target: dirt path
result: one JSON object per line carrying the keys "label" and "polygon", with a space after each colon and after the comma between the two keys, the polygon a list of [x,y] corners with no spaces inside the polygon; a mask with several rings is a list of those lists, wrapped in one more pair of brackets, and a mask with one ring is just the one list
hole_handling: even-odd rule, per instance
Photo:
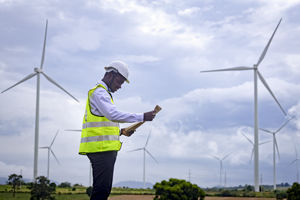
{"label": "dirt path", "polygon": [[[108,200],[154,200],[152,199],[156,196],[154,195],[123,195],[121,196],[109,197]],[[205,200],[276,200],[276,198],[262,198],[244,197],[205,197]]]}
{"label": "dirt path", "polygon": [[119,196],[109,197],[108,200],[154,200],[152,199],[156,196],[154,195],[123,195]]}

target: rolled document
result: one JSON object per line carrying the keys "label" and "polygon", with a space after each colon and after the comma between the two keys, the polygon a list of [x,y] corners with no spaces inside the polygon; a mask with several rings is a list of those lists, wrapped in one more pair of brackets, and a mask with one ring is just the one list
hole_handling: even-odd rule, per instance
{"label": "rolled document", "polygon": [[[127,127],[128,128],[126,128],[122,130],[128,132],[133,131],[137,129],[139,127],[144,123],[145,123],[145,121],[143,122],[138,122],[132,125]],[[159,106],[157,104],[155,108],[154,109],[156,115],[160,110],[161,110],[163,109]]]}

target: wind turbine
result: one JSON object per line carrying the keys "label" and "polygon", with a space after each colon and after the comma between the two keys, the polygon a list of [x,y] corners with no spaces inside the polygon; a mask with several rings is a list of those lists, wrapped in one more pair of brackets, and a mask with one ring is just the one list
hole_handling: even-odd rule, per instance
{"label": "wind turbine", "polygon": [[222,166],[222,161],[228,157],[231,153],[229,154],[222,159],[217,158],[219,157],[213,156],[213,157],[220,161],[220,189],[222,187],[221,182],[222,184],[221,180],[222,182],[221,178],[222,176],[223,164]]}
{"label": "wind turbine", "polygon": [[40,147],[40,149],[48,149],[48,160],[47,175],[48,180],[49,178],[49,167],[50,163],[49,165],[50,161],[50,150],[52,154],[55,158],[59,165],[60,165],[60,164],[54,153],[51,148],[59,131],[60,130],[58,130],[51,144],[49,145],[51,146],[45,147]]}
{"label": "wind turbine", "polygon": [[150,153],[146,148],[146,147],[148,143],[149,138],[151,133],[151,130],[148,137],[148,138],[144,147],[143,148],[139,148],[134,150],[129,151],[129,152],[141,150],[144,150],[144,154],[143,165],[143,186],[145,190],[145,152],[146,152],[158,163],[156,160]]}
{"label": "wind turbine", "polygon": [[277,150],[277,151],[279,159],[280,159],[280,158],[277,142],[275,134],[281,130],[289,121],[295,117],[296,116],[294,116],[290,119],[277,130],[278,131],[272,132],[270,131],[265,129],[259,128],[261,130],[272,134],[273,136],[273,170],[274,182],[274,186],[273,187],[275,191],[276,189],[276,165],[275,150],[275,145]]}
{"label": "wind turbine", "polygon": [[298,159],[298,156],[296,146],[295,147],[296,159],[289,164],[288,166],[289,166],[295,162],[297,163],[297,183],[299,183],[298,169],[298,162],[300,159],[299,157]]}
{"label": "wind turbine", "polygon": [[37,176],[38,170],[38,157],[39,129],[39,107],[40,87],[40,74],[43,74],[46,78],[49,81],[61,89],[69,95],[78,102],[80,102],[79,101],[64,89],[52,79],[43,72],[43,67],[45,55],[46,42],[48,19],[46,22],[46,28],[45,32],[43,48],[40,66],[40,68],[34,68],[34,73],[30,74],[20,81],[7,89],[1,92],[2,93],[31,78],[35,76],[37,76],[37,83],[36,102],[36,107],[35,126],[35,130],[34,149],[34,161],[33,180],[35,181]]}
{"label": "wind turbine", "polygon": [[[242,133],[245,138],[253,145],[252,154],[251,152],[250,164],[254,153],[254,148],[255,146],[253,142],[247,137]],[[264,143],[272,142],[270,141],[266,141],[268,142],[259,143],[259,145],[266,144]]]}
{"label": "wind turbine", "polygon": [[[92,184],[92,165],[93,164],[89,163],[89,185],[91,188]],[[82,132],[82,130],[76,129],[68,129],[65,131],[69,131]]]}
{"label": "wind turbine", "polygon": [[231,68],[215,70],[201,71],[202,72],[206,72],[227,71],[232,71],[249,70],[253,70],[254,72],[254,139],[255,143],[254,154],[254,181],[255,191],[259,193],[259,148],[258,125],[258,111],[257,82],[257,74],[263,84],[267,89],[273,97],[285,115],[287,114],[285,112],[277,100],[267,83],[263,77],[258,70],[258,67],[261,62],[264,58],[266,54],[270,44],[280,24],[282,19],[281,18],[277,26],[270,39],[262,53],[257,63],[252,67],[247,67],[243,66]]}

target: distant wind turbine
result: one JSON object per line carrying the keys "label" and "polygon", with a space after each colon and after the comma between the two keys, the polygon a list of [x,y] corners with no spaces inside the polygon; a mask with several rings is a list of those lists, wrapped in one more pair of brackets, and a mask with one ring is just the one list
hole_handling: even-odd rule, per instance
{"label": "distant wind turbine", "polygon": [[[254,152],[254,146],[255,146],[253,142],[245,135],[242,133],[245,138],[253,145],[253,147],[251,155],[250,162],[251,163]],[[272,141],[269,141],[260,143],[258,144],[261,145]]]}
{"label": "distant wind turbine", "polygon": [[231,153],[229,154],[222,159],[217,158],[219,157],[213,156],[213,157],[220,161],[220,189],[222,186],[222,174],[223,166],[222,161],[228,157]]}
{"label": "distant wind turbine", "polygon": [[265,129],[259,128],[261,130],[272,134],[273,136],[273,170],[274,182],[274,186],[273,187],[275,191],[276,189],[276,167],[275,146],[276,146],[277,151],[279,160],[280,158],[277,142],[275,134],[281,130],[290,120],[294,118],[294,116],[290,119],[277,130],[278,131],[272,132],[270,131]]}
{"label": "distant wind turbine", "polygon": [[295,162],[296,162],[297,166],[296,164],[297,168],[297,183],[299,183],[299,179],[298,168],[298,161],[300,161],[300,157],[299,159],[298,156],[296,146],[295,147],[296,159],[289,164],[288,166],[289,166]]}
{"label": "distant wind turbine", "polygon": [[50,150],[51,152],[58,163],[60,166],[60,164],[57,158],[51,148],[54,142],[59,131],[60,130],[58,130],[51,144],[49,145],[51,146],[45,147],[40,147],[40,149],[48,149],[48,160],[47,175],[48,180],[49,178],[49,172],[50,158]]}
{"label": "distant wind turbine", "polygon": [[134,151],[143,150],[144,152],[143,167],[143,186],[145,190],[145,152],[146,152],[158,163],[157,161],[150,153],[146,148],[146,147],[148,143],[151,132],[151,130],[148,137],[148,138],[144,147],[143,148],[139,148],[134,150],[128,151],[130,152]]}
{"label": "distant wind turbine", "polygon": [[64,89],[52,79],[44,73],[42,69],[43,67],[45,55],[46,42],[48,19],[46,22],[46,28],[45,32],[43,48],[41,61],[40,66],[40,68],[34,68],[35,73],[30,74],[20,81],[7,89],[1,92],[2,93],[31,78],[35,76],[36,74],[37,78],[37,83],[36,102],[36,108],[35,125],[34,154],[34,163],[33,176],[33,180],[35,181],[37,176],[38,170],[38,157],[39,129],[39,107],[40,87],[40,74],[43,74],[46,78],[49,81],[61,89],[69,95],[78,102],[80,102],[79,101]]}
{"label": "distant wind turbine", "polygon": [[[93,164],[89,163],[89,185],[91,188],[92,184],[92,165]],[[67,129],[64,131],[69,131],[82,132],[82,130],[76,129]]]}
{"label": "distant wind turbine", "polygon": [[258,125],[258,107],[257,86],[257,74],[263,84],[267,89],[275,100],[285,115],[287,114],[285,112],[275,97],[273,93],[265,80],[258,70],[258,67],[264,58],[266,54],[270,44],[280,24],[282,19],[281,18],[277,26],[270,39],[262,53],[257,63],[252,67],[247,67],[243,66],[231,68],[215,70],[201,71],[202,72],[206,72],[227,71],[232,71],[249,70],[253,70],[254,72],[254,142],[255,146],[254,151],[254,181],[255,191],[259,193],[259,148]]}

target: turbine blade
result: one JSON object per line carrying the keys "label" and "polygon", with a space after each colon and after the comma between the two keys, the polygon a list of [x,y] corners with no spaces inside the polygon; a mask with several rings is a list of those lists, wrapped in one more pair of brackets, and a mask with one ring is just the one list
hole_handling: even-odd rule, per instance
{"label": "turbine blade", "polygon": [[212,156],[215,158],[220,161],[221,161],[218,157]]}
{"label": "turbine blade", "polygon": [[257,67],[259,65],[264,58],[266,54],[270,44],[278,28],[280,24],[282,19],[281,18],[276,28],[267,44],[260,57],[256,65]]}
{"label": "turbine blade", "polygon": [[143,148],[139,148],[134,150],[128,151],[126,152],[129,152],[141,150],[145,149]]}
{"label": "turbine blade", "polygon": [[78,102],[80,102],[78,100],[69,93],[63,88],[52,79],[44,73],[42,72],[41,72],[49,81],[61,89],[69,95]]}
{"label": "turbine blade", "polygon": [[60,165],[60,164],[53,151],[52,152],[52,148],[51,150],[50,148],[51,152],[55,158],[59,165]]}
{"label": "turbine blade", "polygon": [[250,165],[251,163],[254,152],[254,147],[253,147],[250,160]]}
{"label": "turbine blade", "polygon": [[58,130],[50,146],[51,149],[51,145],[52,146],[57,135],[59,131],[60,130]]}
{"label": "turbine blade", "polygon": [[289,166],[295,162],[296,161],[298,160],[296,158],[295,160],[291,162],[288,166]]}
{"label": "turbine blade", "polygon": [[279,132],[290,120],[291,122],[291,119],[292,119],[296,116],[294,116],[290,119],[283,125],[278,129],[275,133]]}
{"label": "turbine blade", "polygon": [[241,67],[237,67],[222,69],[213,70],[199,71],[202,72],[209,72],[224,71],[234,71],[247,70],[251,70],[254,68],[250,67],[246,67],[242,66]]}
{"label": "turbine blade", "polygon": [[271,142],[271,141],[272,140],[260,143],[258,144],[260,145]]}
{"label": "turbine blade", "polygon": [[280,156],[277,142],[276,137],[274,137],[275,143],[275,144],[277,151],[279,159],[280,159]]}
{"label": "turbine blade", "polygon": [[227,158],[230,154],[233,154],[231,153],[229,154],[222,159],[223,160]]}
{"label": "turbine blade", "polygon": [[297,151],[296,146],[294,146],[295,148],[296,158],[298,159]]}
{"label": "turbine blade", "polygon": [[258,70],[257,71],[258,75],[261,81],[273,97],[281,109],[286,116],[286,114],[285,112],[277,100],[270,88],[267,83]]}
{"label": "turbine blade", "polygon": [[245,138],[253,145],[255,144],[247,137],[242,133]]}
{"label": "turbine blade", "polygon": [[145,149],[148,154],[158,163],[156,159],[153,157],[147,149]]}
{"label": "turbine blade", "polygon": [[37,74],[38,73],[33,73],[27,76],[23,79],[12,86],[5,90],[0,93],[3,93],[8,90],[23,82],[31,78]]}
{"label": "turbine blade", "polygon": [[41,149],[48,149],[50,147],[38,147]]}
{"label": "turbine blade", "polygon": [[265,129],[259,128],[260,130],[273,134],[271,131]]}
{"label": "turbine blade", "polygon": [[40,67],[41,70],[43,67],[44,60],[45,54],[46,40],[47,35],[47,31],[48,19],[46,22],[46,27],[44,41],[42,55]]}
{"label": "turbine blade", "polygon": [[146,142],[145,147],[147,146],[148,142],[151,132],[151,129],[150,132],[148,136],[148,138]]}
{"label": "turbine blade", "polygon": [[79,130],[69,129],[64,130],[67,131],[74,131],[81,132],[82,130],[77,129]]}

